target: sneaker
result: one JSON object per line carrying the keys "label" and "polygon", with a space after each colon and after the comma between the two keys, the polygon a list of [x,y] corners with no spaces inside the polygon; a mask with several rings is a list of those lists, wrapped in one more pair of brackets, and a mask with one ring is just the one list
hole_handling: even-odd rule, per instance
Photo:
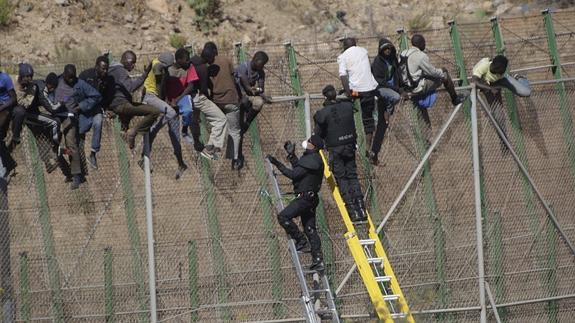
{"label": "sneaker", "polygon": [[512,76],[512,77],[519,80],[520,79],[526,79],[528,78],[524,75],[520,74],[515,74],[513,75]]}
{"label": "sneaker", "polygon": [[72,178],[72,182],[70,187],[72,191],[78,189],[82,182],[82,180],[81,175],[74,175]]}
{"label": "sneaker", "polygon": [[368,160],[372,165],[377,166],[378,164],[378,155],[371,151],[367,153],[367,156]]}
{"label": "sneaker", "polygon": [[212,160],[217,160],[218,158],[218,157],[217,153],[218,149],[211,145],[206,145],[202,151],[201,152],[201,156],[203,156],[205,158]]}
{"label": "sneaker", "polygon": [[311,252],[311,248],[307,240],[308,239],[303,238],[295,243],[296,250],[301,253],[307,253]]}
{"label": "sneaker", "polygon": [[231,166],[233,170],[241,170],[244,166],[244,162],[242,158],[240,158],[232,160],[232,166]]}
{"label": "sneaker", "polygon": [[90,157],[89,155],[88,161],[89,163],[92,168],[97,170],[98,169],[98,165],[97,161],[96,154],[95,152],[91,152]]}
{"label": "sneaker", "polygon": [[312,263],[310,266],[310,270],[314,270],[315,271],[320,272],[324,271],[325,267],[322,259],[320,258],[316,258]]}
{"label": "sneaker", "polygon": [[187,170],[188,166],[184,163],[182,163],[178,166],[178,170],[177,170],[175,175],[175,179],[178,180],[182,177],[183,173]]}

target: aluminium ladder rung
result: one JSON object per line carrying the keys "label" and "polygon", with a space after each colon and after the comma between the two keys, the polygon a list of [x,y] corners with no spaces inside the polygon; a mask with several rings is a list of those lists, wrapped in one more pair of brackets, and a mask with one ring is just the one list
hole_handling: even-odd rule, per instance
{"label": "aluminium ladder rung", "polygon": [[380,257],[376,258],[367,258],[368,263],[371,264],[382,264],[383,262],[383,258],[379,258]]}
{"label": "aluminium ladder rung", "polygon": [[369,245],[373,245],[375,244],[375,240],[373,239],[362,239],[364,240],[359,240],[360,244],[363,246]]}
{"label": "aluminium ladder rung", "polygon": [[381,283],[386,283],[391,281],[391,277],[387,276],[379,276],[375,277],[376,282]]}
{"label": "aluminium ladder rung", "polygon": [[407,315],[404,313],[394,313],[390,314],[390,315],[392,319],[397,319],[406,318]]}
{"label": "aluminium ladder rung", "polygon": [[309,290],[309,293],[312,294],[316,294],[330,292],[328,289],[317,289],[315,290]]}
{"label": "aluminium ladder rung", "polygon": [[383,297],[385,302],[386,301],[395,301],[399,299],[399,296],[397,295],[385,295]]}

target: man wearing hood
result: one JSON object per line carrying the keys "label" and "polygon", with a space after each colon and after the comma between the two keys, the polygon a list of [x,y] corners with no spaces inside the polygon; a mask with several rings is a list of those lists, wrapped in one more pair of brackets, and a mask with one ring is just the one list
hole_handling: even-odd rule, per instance
{"label": "man wearing hood", "polygon": [[329,154],[329,165],[331,170],[335,177],[348,212],[349,216],[353,222],[359,222],[367,220],[361,187],[358,178],[355,158],[356,152],[356,140],[357,136],[354,119],[354,110],[353,103],[348,100],[336,100],[337,93],[336,90],[332,85],[327,85],[322,92],[326,98],[323,108],[315,113],[314,117],[315,125],[315,133],[325,140],[325,144]]}
{"label": "man wearing hood", "polygon": [[[295,154],[295,144],[289,141],[284,144],[284,148],[288,154],[287,157],[292,166],[291,170],[275,158],[269,155],[267,157],[272,164],[276,166],[281,173],[292,180],[296,197],[286,208],[278,214],[278,220],[280,224],[291,238],[295,240],[296,249],[301,252],[309,252],[311,248],[312,259],[311,270],[324,271],[323,257],[321,249],[321,241],[316,228],[316,209],[319,203],[319,199],[318,194],[322,185],[324,167],[319,151],[323,146],[323,140],[317,135],[312,135],[305,143],[305,151],[299,160]],[[301,222],[304,228],[305,236],[293,221],[298,215],[301,219]]]}
{"label": "man wearing hood", "polygon": [[[131,150],[135,147],[135,138],[138,133],[143,134],[147,133],[161,113],[154,107],[146,104],[140,104],[133,101],[132,93],[142,86],[152,68],[151,62],[139,77],[132,78],[129,74],[134,68],[136,64],[136,54],[132,51],[128,50],[122,54],[120,63],[112,64],[109,69],[109,74],[114,78],[115,86],[115,92],[112,100],[110,106],[115,113],[119,115],[123,127],[126,131],[125,138]],[[131,119],[136,116],[144,116],[136,125],[129,127]]]}
{"label": "man wearing hood", "polygon": [[382,38],[379,42],[378,51],[378,55],[375,57],[371,66],[372,73],[378,84],[378,91],[380,100],[378,102],[378,121],[370,153],[369,152],[370,161],[377,166],[378,160],[378,154],[381,148],[385,133],[388,127],[391,115],[393,114],[395,105],[400,101],[400,96],[399,79],[400,81],[399,66],[396,49],[392,43],[387,38]]}

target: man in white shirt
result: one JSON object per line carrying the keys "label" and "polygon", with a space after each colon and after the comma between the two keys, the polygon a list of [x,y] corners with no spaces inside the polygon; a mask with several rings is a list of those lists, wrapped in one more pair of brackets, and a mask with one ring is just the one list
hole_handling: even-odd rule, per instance
{"label": "man in white shirt", "polygon": [[375,107],[375,97],[378,96],[377,90],[378,84],[371,72],[371,64],[368,55],[368,51],[364,48],[357,46],[355,38],[346,38],[342,40],[344,52],[338,56],[337,60],[339,67],[339,76],[346,94],[349,97],[357,97],[360,99],[362,118],[366,139],[367,149],[366,154],[370,162],[375,165],[378,163],[377,156],[371,149],[373,141],[373,134],[375,130],[375,124],[373,114]]}

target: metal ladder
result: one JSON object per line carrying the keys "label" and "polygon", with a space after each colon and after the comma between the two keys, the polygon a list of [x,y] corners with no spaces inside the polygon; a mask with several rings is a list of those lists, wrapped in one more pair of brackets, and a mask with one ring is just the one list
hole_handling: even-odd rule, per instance
{"label": "metal ladder", "polygon": [[[367,290],[377,315],[380,320],[387,323],[396,322],[415,322],[409,308],[380,240],[369,214],[366,222],[356,224],[352,223],[334,177],[330,170],[324,152],[320,151],[324,166],[324,174],[341,215],[347,231],[344,236],[358,269],[360,275]],[[361,228],[366,230],[357,231],[355,227]]]}
{"label": "metal ladder", "polygon": [[[340,319],[335,304],[334,295],[332,291],[327,277],[324,273],[304,268],[293,239],[288,239],[288,248],[296,273],[302,293],[301,300],[304,307],[304,313],[307,323],[314,323],[324,320],[331,320],[332,323],[340,323]],[[267,164],[267,170],[272,186],[273,190],[278,202],[275,204],[278,212],[281,212],[284,208],[281,192],[277,180],[276,175],[270,162],[266,158]],[[308,285],[308,276],[311,276],[311,286]],[[322,306],[322,301],[324,301],[327,308]]]}

